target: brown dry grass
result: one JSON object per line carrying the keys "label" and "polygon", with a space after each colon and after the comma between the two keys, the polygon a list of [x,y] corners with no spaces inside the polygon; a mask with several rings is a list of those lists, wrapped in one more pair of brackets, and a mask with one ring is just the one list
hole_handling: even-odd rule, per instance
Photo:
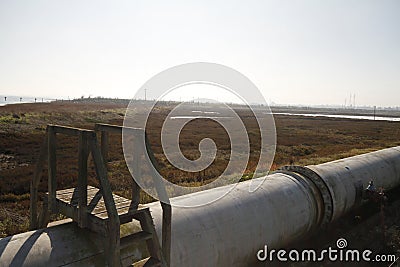
{"label": "brown dry grass", "polygon": [[[60,102],[44,104],[25,104],[0,107],[0,237],[27,230],[29,199],[29,185],[47,124],[52,123],[93,129],[95,122],[122,124],[126,102],[121,101],[109,102]],[[273,165],[273,170],[292,161],[300,165],[315,164],[393,146],[400,145],[400,123],[379,121],[363,121],[343,119],[302,117],[277,115],[275,119],[277,131],[277,150]],[[230,143],[225,130],[213,121],[205,119],[192,121],[184,129],[180,138],[181,149],[188,158],[194,159],[199,156],[198,145],[202,138],[209,137],[216,142],[218,149],[217,157],[214,163],[204,171],[196,173],[183,172],[170,165],[163,154],[160,144],[160,128],[171,107],[158,107],[150,118],[147,131],[152,148],[160,165],[163,176],[175,183],[190,185],[209,182],[222,173],[228,163],[230,151]],[[77,181],[77,142],[74,138],[61,137],[58,143],[58,188],[72,187]],[[113,190],[128,197],[130,196],[129,187],[131,179],[123,158],[120,135],[110,135],[109,176]],[[250,135],[251,155],[245,178],[252,173],[257,162],[260,144],[259,133],[254,118],[242,110],[241,116]],[[90,162],[89,183],[96,184],[93,166]],[[47,190],[45,181],[42,181],[40,189],[42,194]],[[152,199],[144,194],[141,201],[146,202]],[[44,178],[47,172],[43,171]]]}

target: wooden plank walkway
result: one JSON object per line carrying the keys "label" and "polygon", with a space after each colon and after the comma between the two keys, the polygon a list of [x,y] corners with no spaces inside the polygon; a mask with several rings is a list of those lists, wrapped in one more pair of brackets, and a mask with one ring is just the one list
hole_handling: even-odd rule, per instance
{"label": "wooden plank walkway", "polygon": [[[87,186],[87,218],[88,228],[92,229],[97,232],[103,233],[106,228],[104,226],[107,222],[108,216],[103,196],[102,195],[100,189],[92,186]],[[78,205],[80,196],[79,187],[75,188],[70,188],[56,191],[56,205],[61,214],[71,218],[75,221],[79,221],[79,205]],[[148,210],[148,208],[142,205],[136,207],[132,207],[132,201],[116,194],[112,194],[117,212],[120,219],[121,224],[128,222],[133,220],[135,214]]]}

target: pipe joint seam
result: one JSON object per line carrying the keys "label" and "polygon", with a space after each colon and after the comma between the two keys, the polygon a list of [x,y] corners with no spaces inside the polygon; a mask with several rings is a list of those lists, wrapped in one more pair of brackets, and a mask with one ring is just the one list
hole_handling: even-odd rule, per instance
{"label": "pipe joint seam", "polygon": [[326,227],[332,220],[333,216],[333,199],[330,192],[328,187],[321,177],[317,173],[310,169],[306,167],[294,165],[282,166],[278,171],[282,171],[291,172],[300,175],[305,178],[311,181],[318,189],[320,195],[323,200],[323,213],[322,218],[319,225],[322,228]]}

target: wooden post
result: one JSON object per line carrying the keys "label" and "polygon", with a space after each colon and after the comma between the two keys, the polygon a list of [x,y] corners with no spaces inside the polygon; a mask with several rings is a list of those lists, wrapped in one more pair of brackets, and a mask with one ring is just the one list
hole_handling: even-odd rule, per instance
{"label": "wooden post", "polygon": [[78,163],[78,180],[79,202],[78,201],[79,209],[79,226],[83,228],[87,226],[87,170],[88,154],[88,150],[87,131],[81,131],[79,135],[79,140]]}
{"label": "wooden post", "polygon": [[48,201],[44,200],[42,204],[42,211],[39,216],[38,221],[38,228],[45,228],[49,222],[50,218],[49,216],[50,216],[48,204]]}
{"label": "wooden post", "polygon": [[36,166],[34,173],[33,179],[31,180],[30,191],[30,230],[38,229],[38,187],[40,182],[43,169],[44,162],[47,155],[47,137],[46,135],[41,146],[39,157]]}
{"label": "wooden post", "polygon": [[163,210],[162,219],[162,250],[167,266],[170,266],[171,246],[171,227],[172,211],[171,206],[170,204],[161,202],[162,210]]}
{"label": "wooden post", "polygon": [[49,125],[51,126],[48,126],[48,159],[48,188],[49,192],[48,197],[48,202],[49,208],[51,212],[55,212],[56,210],[56,189],[57,185],[56,176],[56,134],[54,130],[54,126]]}
{"label": "wooden post", "polygon": [[108,158],[108,140],[109,135],[107,131],[102,130],[101,133],[101,150],[102,156],[104,160],[105,166],[107,166]]}
{"label": "wooden post", "polygon": [[133,180],[132,183],[132,199],[130,207],[130,210],[137,210],[140,203],[140,194],[141,190],[139,185],[137,184],[135,180]]}
{"label": "wooden post", "polygon": [[136,135],[132,137],[134,137],[133,144],[134,145],[133,150],[134,152],[132,156],[133,156],[133,174],[134,176],[132,190],[132,201],[131,208],[137,209],[138,206],[140,201],[140,188],[135,179],[140,179],[142,174],[141,171],[141,161],[143,150],[143,146],[140,141],[142,141],[141,140],[140,136]]}
{"label": "wooden post", "polygon": [[99,181],[100,185],[100,189],[103,197],[107,212],[108,216],[108,231],[106,240],[107,244],[105,254],[108,261],[109,266],[121,266],[120,255],[120,222],[118,214],[116,208],[111,189],[107,176],[107,172],[101,152],[97,144],[96,134],[92,131],[88,137],[88,140],[94,163],[97,177]]}

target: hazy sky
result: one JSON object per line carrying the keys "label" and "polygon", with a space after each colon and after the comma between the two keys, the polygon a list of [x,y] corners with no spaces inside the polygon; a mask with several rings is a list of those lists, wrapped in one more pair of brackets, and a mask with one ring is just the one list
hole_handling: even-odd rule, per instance
{"label": "hazy sky", "polygon": [[349,99],[351,93],[356,94],[356,105],[400,106],[400,1],[339,0],[331,1],[203,1],[98,1],[59,1],[55,0],[37,1],[0,0],[0,95],[19,95],[65,97],[77,97],[84,95],[131,98],[143,83],[157,73],[175,65],[200,61],[220,63],[236,69],[251,79],[261,90],[267,100],[279,103],[310,104],[342,104]]}

